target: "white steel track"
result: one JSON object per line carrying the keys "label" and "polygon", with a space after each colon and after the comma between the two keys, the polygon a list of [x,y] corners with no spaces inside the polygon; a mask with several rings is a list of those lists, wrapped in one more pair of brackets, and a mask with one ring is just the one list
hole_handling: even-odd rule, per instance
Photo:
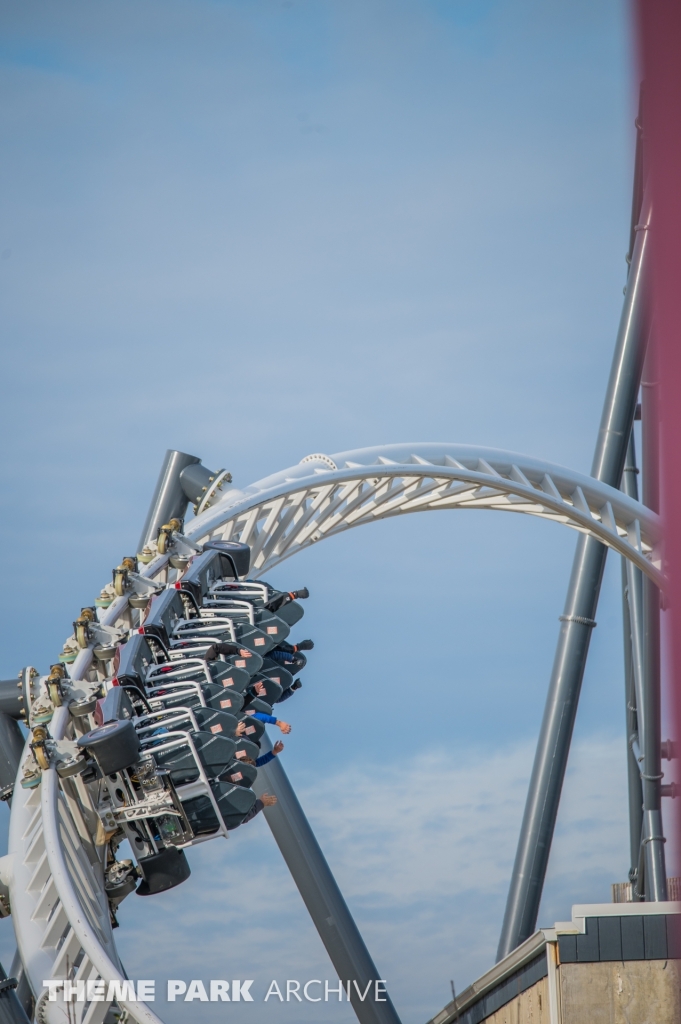
{"label": "white steel track", "polygon": [[243,491],[232,489],[215,505],[187,525],[186,534],[196,541],[210,537],[241,540],[252,547],[252,568],[256,576],[313,543],[356,526],[411,512],[457,509],[482,509],[521,513],[553,520],[595,537],[633,562],[658,584],[662,584],[659,516],[620,491],[562,467],[501,450],[458,445],[417,443],[362,449],[331,456],[309,456],[298,465],[257,482]]}
{"label": "white steel track", "polygon": [[[68,1018],[63,1001],[49,1002],[46,980],[104,981],[107,993],[109,982],[124,982],[125,975],[115,947],[104,886],[102,861],[94,842],[94,820],[87,815],[88,791],[75,779],[61,780],[54,769],[44,770],[39,788],[23,789],[20,784],[23,769],[20,765],[12,803],[8,849],[10,864],[10,900],[18,948],[36,998],[36,1024],[101,1024],[112,1002],[72,1002]],[[117,1003],[127,1014],[124,1019],[142,1024],[164,1024],[146,1003],[118,998]],[[50,732],[55,741],[72,733],[73,722],[66,707],[58,708],[50,724]],[[72,668],[72,679],[85,679],[93,659],[91,648],[82,651]],[[101,621],[119,621],[125,602],[122,598],[108,609]],[[155,575],[164,568],[167,559],[158,559],[150,575]]]}
{"label": "white steel track", "polygon": [[[312,455],[296,466],[262,480],[241,491],[233,488],[216,504],[189,522],[184,533],[195,544],[211,539],[238,539],[252,546],[252,575],[261,576],[270,568],[320,540],[356,526],[411,512],[453,509],[483,509],[515,512],[550,519],[594,536],[639,567],[660,586],[663,582],[660,520],[653,512],[613,488],[558,466],[499,450],[447,444],[411,444],[362,449],[332,456]],[[93,815],[88,817],[86,789],[76,780],[61,780],[53,769],[45,770],[39,788],[22,790],[20,769],[12,805],[9,846],[9,881],[11,904],[19,951],[38,1000],[36,1019],[41,1024],[64,1024],[64,1004],[47,1002],[43,981],[52,978],[124,980],[111,930],[100,855],[93,839]],[[73,1003],[76,1024],[101,1024],[110,1003]],[[128,597],[121,597],[99,615],[101,624],[129,628]],[[141,1024],[162,1024],[147,1004],[118,1000],[130,1019]],[[69,672],[73,680],[94,678],[93,646],[81,651]],[[49,727],[55,740],[74,730],[67,709],[59,708]],[[169,581],[168,557],[158,555],[144,570],[144,575]]]}

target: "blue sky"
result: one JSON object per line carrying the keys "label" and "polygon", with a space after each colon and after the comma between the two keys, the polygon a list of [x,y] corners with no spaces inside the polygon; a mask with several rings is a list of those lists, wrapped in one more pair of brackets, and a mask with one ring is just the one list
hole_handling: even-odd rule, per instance
{"label": "blue sky", "polygon": [[[137,540],[165,448],[188,450],[245,485],[308,455],[400,441],[457,441],[513,449],[588,473],[622,300],[629,226],[634,98],[626,4],[535,0],[298,0],[11,3],[2,0],[0,291],[3,327],[1,508],[4,549],[0,675],[53,661],[81,605],[88,604]],[[311,588],[303,634],[316,639],[301,693],[286,708],[294,727],[284,761],[406,1024],[425,1021],[448,1000],[450,976],[460,989],[493,962],[535,736],[548,680],[576,536],[555,524],[472,512],[406,517],[336,537],[274,570],[272,582]],[[189,967],[251,977],[334,977],[262,820],[230,839],[191,852],[192,880],[171,894],[123,904],[118,939],[132,975],[190,977]],[[542,924],[569,916],[571,903],[609,899],[609,883],[627,877],[619,563],[610,555],[576,729],[576,738],[541,917]],[[309,1007],[306,1021],[349,1020],[344,1007]],[[302,1019],[297,1008],[267,1004],[273,1024]],[[7,922],[0,932],[3,959],[12,942]],[[248,1020],[246,1007],[232,1007],[234,1021]],[[180,1008],[162,1008],[169,1021],[181,1019]]]}

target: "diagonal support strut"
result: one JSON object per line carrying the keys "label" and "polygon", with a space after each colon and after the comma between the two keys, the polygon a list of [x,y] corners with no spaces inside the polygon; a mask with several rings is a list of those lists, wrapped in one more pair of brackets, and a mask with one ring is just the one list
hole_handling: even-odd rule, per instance
{"label": "diagonal support strut", "polygon": [[[501,960],[533,933],[537,920],[584,672],[608,548],[593,537],[585,536],[578,541],[529,788],[496,960]],[[644,199],[633,251],[625,298],[592,468],[592,476],[614,487],[620,486],[641,378],[647,340],[648,322],[646,306],[646,268],[649,245],[650,203]]]}

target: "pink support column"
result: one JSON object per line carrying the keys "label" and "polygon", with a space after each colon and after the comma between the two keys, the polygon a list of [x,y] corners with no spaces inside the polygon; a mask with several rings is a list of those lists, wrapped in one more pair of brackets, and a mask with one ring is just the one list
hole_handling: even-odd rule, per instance
{"label": "pink support column", "polygon": [[[636,8],[641,76],[644,81],[644,130],[648,180],[652,193],[653,210],[650,236],[652,263],[652,343],[659,395],[661,476],[660,488],[661,508],[666,530],[665,569],[669,579],[666,597],[668,612],[666,673],[663,681],[672,719],[663,725],[663,740],[670,734],[681,751],[681,2],[677,0],[638,0]],[[681,850],[681,799],[665,800],[664,808],[668,835],[676,830],[676,848]],[[668,866],[669,876],[681,874],[681,864],[671,861]],[[669,762],[663,762],[667,782],[672,774]]]}

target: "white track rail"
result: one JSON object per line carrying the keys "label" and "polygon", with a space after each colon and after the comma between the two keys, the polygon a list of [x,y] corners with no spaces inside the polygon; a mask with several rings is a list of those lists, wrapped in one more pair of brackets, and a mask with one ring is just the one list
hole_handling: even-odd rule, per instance
{"label": "white track rail", "polygon": [[252,567],[256,576],[313,543],[359,525],[414,512],[453,509],[482,509],[520,513],[553,520],[595,537],[633,562],[658,584],[662,585],[659,517],[649,509],[606,484],[562,467],[501,450],[459,445],[423,444],[393,445],[346,452],[331,456],[308,456],[300,464],[266,478],[241,491],[232,488],[218,503],[188,524],[186,534],[199,541],[209,536],[241,540],[252,547]]}
{"label": "white track rail", "polygon": [[[123,982],[126,978],[115,947],[104,886],[103,867],[94,839],[94,819],[84,811],[89,802],[86,789],[76,779],[62,781],[53,768],[43,772],[40,787],[25,790],[20,785],[23,769],[20,765],[12,803],[8,852],[11,859],[10,897],[16,938],[21,958],[36,996],[36,1024],[102,1024],[111,1002],[72,1002],[69,1017],[63,1001],[49,1002],[46,980],[104,981],[107,992],[109,982]],[[146,1003],[118,999],[117,1004],[129,1014],[126,1019],[141,1024],[164,1024]],[[49,727],[54,740],[69,735],[73,721],[65,707],[57,709]],[[73,679],[85,678],[92,662],[92,648],[82,651],[72,668]],[[117,600],[101,618],[106,625],[119,620],[127,602],[125,598]],[[155,575],[165,567],[166,559],[157,559],[149,575]]]}
{"label": "white track rail", "polygon": [[[550,519],[594,536],[638,566],[659,585],[663,582],[661,570],[661,531],[658,516],[619,491],[558,466],[495,449],[441,444],[413,444],[364,449],[331,456],[311,455],[300,464],[241,490],[234,489],[188,524],[185,534],[197,543],[211,538],[238,539],[251,545],[253,574],[257,576],[315,542],[362,524],[412,512],[451,509],[482,509],[517,512]],[[10,825],[11,901],[19,952],[39,1001],[35,1019],[42,1024],[66,1024],[64,1004],[47,1002],[43,981],[52,978],[123,980],[124,975],[113,941],[99,853],[93,842],[93,819],[83,810],[87,791],[77,792],[78,780],[61,780],[53,770],[47,770],[38,789],[15,788]],[[76,1024],[101,1024],[109,1003],[74,1004]],[[106,626],[128,625],[127,597],[117,599],[99,618]],[[142,1024],[161,1024],[160,1019],[142,1002],[123,1002],[128,1018]],[[85,679],[92,670],[92,648],[81,651],[71,670],[72,679]],[[58,709],[49,729],[55,738],[68,734],[73,725],[66,709]],[[145,568],[144,575],[166,579],[168,558],[159,556]]]}

